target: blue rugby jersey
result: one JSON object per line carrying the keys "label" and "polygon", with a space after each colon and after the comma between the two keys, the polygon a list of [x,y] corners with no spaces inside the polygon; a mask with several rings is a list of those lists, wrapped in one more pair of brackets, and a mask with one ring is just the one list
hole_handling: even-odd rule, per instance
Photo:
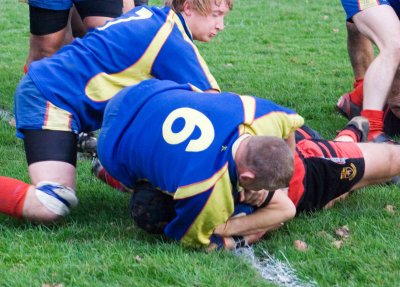
{"label": "blue rugby jersey", "polygon": [[244,133],[255,135],[269,135],[285,138],[304,123],[303,118],[294,112],[263,99],[229,93],[214,94],[193,92],[191,85],[179,85],[170,81],[161,81],[153,79],[125,89],[112,99],[107,107],[98,142],[99,158],[107,171],[126,186],[133,187],[138,179],[146,179],[156,187],[174,196],[177,217],[165,228],[166,235],[192,246],[208,245],[210,236],[214,228],[228,219],[234,211],[233,186],[237,186],[236,169],[232,155],[232,144]]}
{"label": "blue rugby jersey", "polygon": [[148,78],[168,79],[180,83],[190,83],[203,90],[214,89],[219,91],[219,87],[209,70],[205,62],[192,42],[190,33],[182,19],[168,7],[162,8],[145,6],[136,8],[116,19],[109,21],[103,26],[97,28],[82,39],[77,39],[70,45],[65,46],[53,56],[33,63],[30,67],[28,73],[37,87],[47,100],[56,106],[69,112],[76,118],[80,129],[84,131],[95,130],[100,127],[104,109],[108,100],[125,87],[134,85]]}

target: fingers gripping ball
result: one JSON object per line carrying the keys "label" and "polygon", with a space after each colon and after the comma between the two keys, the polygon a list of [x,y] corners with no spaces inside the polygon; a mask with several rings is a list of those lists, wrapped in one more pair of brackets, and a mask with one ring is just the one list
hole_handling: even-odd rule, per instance
{"label": "fingers gripping ball", "polygon": [[130,204],[130,208],[131,216],[135,224],[146,231],[153,234],[159,234],[163,233],[164,228],[175,216],[174,204],[172,196],[167,195],[156,189],[147,183],[136,184],[135,190],[131,197]]}
{"label": "fingers gripping ball", "polygon": [[38,183],[36,187],[36,195],[40,202],[47,208],[54,213],[58,215],[65,216],[69,214],[70,208],[74,207],[78,204],[78,200],[73,189],[53,182],[43,182]]}

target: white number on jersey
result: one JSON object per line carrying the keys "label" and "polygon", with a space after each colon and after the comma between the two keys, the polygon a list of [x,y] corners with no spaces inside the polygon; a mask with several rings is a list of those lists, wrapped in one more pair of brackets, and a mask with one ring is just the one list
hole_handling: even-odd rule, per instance
{"label": "white number on jersey", "polygon": [[[197,139],[190,140],[185,150],[189,152],[199,152],[204,150],[208,148],[214,140],[215,134],[214,128],[210,120],[202,113],[194,109],[188,108],[180,108],[173,111],[168,115],[163,124],[162,129],[163,136],[165,141],[170,144],[173,145],[179,144],[183,142],[188,139],[193,132],[196,126],[200,129],[201,134],[199,138]],[[185,122],[184,126],[179,132],[175,132],[171,129],[174,123],[178,118],[182,118]]]}
{"label": "white number on jersey", "polygon": [[113,25],[118,24],[123,22],[127,22],[137,20],[147,19],[152,17],[153,13],[149,10],[143,7],[143,8],[136,12],[136,15],[126,18],[119,19],[112,21],[109,22],[103,26],[99,27],[98,30],[104,30]]}

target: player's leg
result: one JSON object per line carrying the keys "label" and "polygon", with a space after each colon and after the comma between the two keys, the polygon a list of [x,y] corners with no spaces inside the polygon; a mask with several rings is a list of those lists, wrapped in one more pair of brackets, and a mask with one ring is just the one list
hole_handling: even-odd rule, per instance
{"label": "player's leg", "polygon": [[357,116],[357,117],[352,118],[347,124],[338,134],[334,140],[340,142],[367,142],[367,140],[369,129],[369,123],[367,119],[361,116]]}
{"label": "player's leg", "polygon": [[23,217],[30,220],[41,222],[50,222],[68,214],[70,209],[77,205],[78,200],[75,195],[75,173],[76,151],[76,135],[70,132],[59,132],[60,134],[52,134],[52,131],[22,131],[25,135],[25,143],[29,172],[32,183],[31,185],[27,184],[15,179],[0,177],[0,188],[0,212],[19,218]]}
{"label": "player's leg", "polygon": [[149,1],[147,0],[135,0],[134,2],[135,6],[137,6],[148,5],[149,3]]}
{"label": "player's leg", "polygon": [[369,120],[370,124],[369,140],[377,140],[380,135],[383,135],[383,108],[386,102],[396,72],[400,62],[400,22],[393,8],[387,5],[382,5],[373,7],[360,12],[353,16],[353,20],[359,31],[372,40],[377,46],[380,52],[370,65],[365,75],[364,82],[364,90],[363,111],[360,113]]}
{"label": "player's leg", "polygon": [[80,16],[87,31],[89,31],[97,27],[105,24],[105,22],[117,17],[118,17],[122,14],[123,4],[123,0],[107,0],[103,1],[87,0],[82,1],[76,1],[75,6]]}
{"label": "player's leg", "polygon": [[166,6],[171,6],[172,4],[172,0],[163,0],[163,4],[161,5]]}
{"label": "player's leg", "polygon": [[77,124],[70,113],[54,106],[43,97],[28,75],[21,80],[16,92],[15,97],[15,108],[17,135],[24,139],[24,144],[32,186],[17,180],[6,178],[0,178],[0,212],[19,218],[24,217],[31,220],[47,222],[52,221],[69,213],[70,208],[76,206],[78,201],[75,195],[75,169],[77,155],[76,138]]}
{"label": "player's leg", "polygon": [[31,62],[50,56],[60,49],[65,43],[66,34],[69,30],[67,26],[69,14],[69,6],[61,10],[53,10],[37,7],[30,4],[29,6],[30,26],[30,47],[28,56],[26,62],[26,68],[28,68]]}
{"label": "player's leg", "polygon": [[[384,132],[390,136],[396,136],[400,135],[400,119],[393,111],[393,110],[388,107],[385,108],[384,121]],[[395,110],[397,109],[396,107]]]}
{"label": "player's leg", "polygon": [[359,32],[357,28],[354,23],[346,21],[346,26],[348,35],[347,40],[347,45],[349,57],[353,71],[355,81],[354,85],[357,86],[361,80],[362,81],[367,70],[374,58],[374,51],[372,43],[369,39]]}
{"label": "player's leg", "polygon": [[400,118],[400,69],[398,69],[392,85],[391,91],[388,98],[388,105],[389,107],[397,118]]}
{"label": "player's leg", "polygon": [[400,157],[400,146],[398,145],[383,144],[367,143],[359,143],[358,145],[362,152],[364,157],[365,163],[365,170],[364,175],[361,180],[351,189],[353,190],[369,185],[373,184],[384,183],[389,181],[395,176],[400,175],[400,161],[398,160]]}
{"label": "player's leg", "polygon": [[70,16],[70,26],[69,24],[71,31],[71,37],[76,38],[76,37],[81,38],[85,36],[86,34],[86,29],[79,14],[74,5],[71,9]]}
{"label": "player's leg", "polygon": [[28,164],[29,174],[31,179],[32,185],[27,194],[23,210],[23,217],[31,220],[40,221],[52,221],[68,214],[70,209],[76,205],[78,201],[75,195],[76,183],[76,134],[71,132],[40,130],[27,130],[23,131],[24,137],[24,141]]}
{"label": "player's leg", "polygon": [[112,177],[105,169],[102,165],[100,161],[97,157],[94,157],[92,161],[92,173],[99,179],[108,185],[122,192],[132,192],[132,190],[127,188],[123,185],[117,180]]}
{"label": "player's leg", "polygon": [[344,94],[339,99],[336,107],[339,112],[349,119],[360,114],[363,100],[363,86],[364,76],[370,64],[374,58],[374,52],[372,44],[370,40],[358,31],[358,30],[354,23],[346,21],[347,35],[347,48],[355,80],[353,85],[354,87],[353,91]]}
{"label": "player's leg", "polygon": [[321,135],[319,133],[308,126],[306,124],[295,130],[295,141],[296,143],[304,139],[322,139]]}
{"label": "player's leg", "polygon": [[122,12],[125,13],[133,9],[134,8],[136,7],[134,6],[138,6],[140,5],[136,5],[135,1],[133,0],[123,0],[123,7]]}

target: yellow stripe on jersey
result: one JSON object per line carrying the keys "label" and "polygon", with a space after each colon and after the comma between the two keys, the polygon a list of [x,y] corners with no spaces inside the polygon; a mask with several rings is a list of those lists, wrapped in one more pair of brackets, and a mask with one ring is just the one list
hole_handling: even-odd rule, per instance
{"label": "yellow stripe on jersey", "polygon": [[203,91],[195,86],[189,83],[189,85],[192,91],[200,93],[203,93]]}
{"label": "yellow stripe on jersey", "polygon": [[166,21],[157,33],[145,52],[143,54],[141,58],[134,64],[123,71],[115,74],[107,74],[103,72],[98,74],[90,80],[86,87],[85,92],[90,99],[94,101],[107,101],[125,87],[134,85],[144,80],[151,78],[151,69],[156,58],[159,52],[172,31],[175,23],[174,19],[178,16],[171,10],[168,15]]}
{"label": "yellow stripe on jersey", "polygon": [[56,106],[49,102],[47,102],[47,105],[45,119],[44,124],[41,129],[50,130],[71,131],[71,122],[72,114]]}
{"label": "yellow stripe on jersey", "polygon": [[359,8],[361,11],[372,7],[379,6],[379,1],[375,0],[360,0],[358,1],[359,7]]}
{"label": "yellow stripe on jersey", "polygon": [[208,190],[215,185],[226,172],[227,172],[228,168],[228,164],[227,162],[224,166],[211,177],[210,178],[200,182],[184,186],[179,187],[177,191],[176,191],[174,195],[174,199],[182,199],[196,195]]}
{"label": "yellow stripe on jersey", "polygon": [[256,119],[251,126],[246,126],[245,128],[247,133],[258,135],[263,135],[274,136],[286,139],[291,133],[304,124],[304,119],[297,114],[289,114],[282,112],[272,112],[264,116]]}
{"label": "yellow stripe on jersey", "polygon": [[175,17],[175,22],[179,30],[183,36],[186,42],[187,42],[191,45],[204,72],[212,88],[219,91],[220,92],[221,90],[215,79],[212,74],[211,74],[207,65],[203,58],[198,51],[197,47],[194,45],[192,41],[186,33],[184,28],[181,22],[178,17]]}
{"label": "yellow stripe on jersey", "polygon": [[218,179],[208,200],[202,211],[191,226],[185,235],[181,240],[184,244],[195,247],[208,246],[210,242],[209,238],[217,225],[225,223],[233,213],[234,209],[234,203],[232,193],[232,189],[228,169],[224,168],[222,177]]}
{"label": "yellow stripe on jersey", "polygon": [[[240,96],[241,101],[242,101],[244,113],[244,125],[240,125],[239,128],[239,135],[242,135],[249,132],[246,130],[246,126],[248,126],[252,124],[254,120],[255,115],[256,105],[255,98],[250,96]],[[250,134],[254,135],[253,133]]]}

